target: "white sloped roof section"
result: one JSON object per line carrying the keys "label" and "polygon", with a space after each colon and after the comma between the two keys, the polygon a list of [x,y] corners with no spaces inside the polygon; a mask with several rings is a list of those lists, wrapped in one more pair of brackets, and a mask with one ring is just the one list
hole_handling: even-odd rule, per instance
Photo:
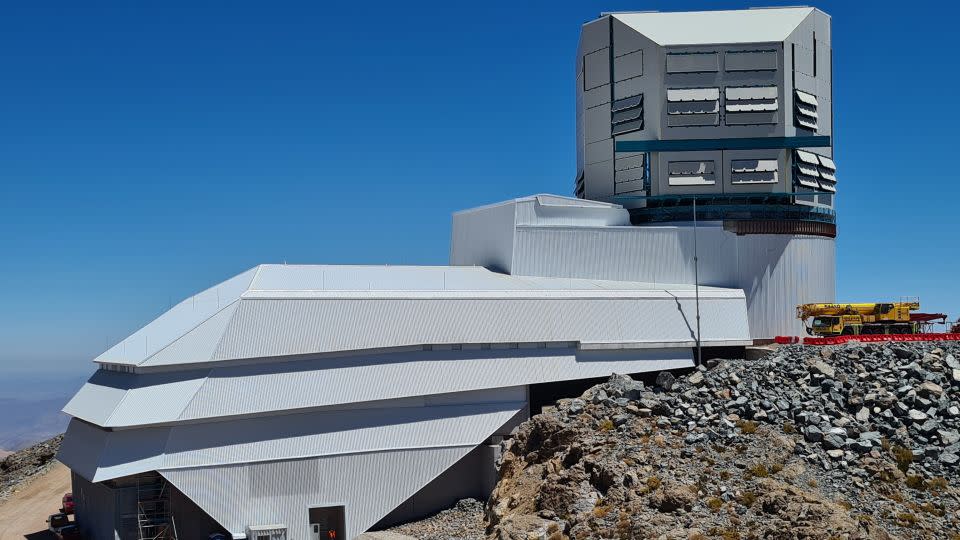
{"label": "white sloped roof section", "polygon": [[778,8],[722,11],[615,13],[613,17],[661,46],[743,43],[782,42],[815,10],[809,7],[789,8]]}
{"label": "white sloped roof section", "polygon": [[[499,343],[524,342],[688,343],[693,339],[688,331],[695,312],[692,295],[653,294],[646,295],[620,295],[607,298],[377,299],[247,299],[243,301],[222,339],[212,360],[277,357],[427,344]],[[704,293],[700,307],[716,306],[717,319],[704,321],[702,341],[747,340],[745,306],[742,297],[714,297]],[[158,365],[149,360],[144,365]]]}
{"label": "white sloped roof section", "polygon": [[330,456],[362,452],[430,447],[474,447],[520,412],[526,406],[524,401],[439,406],[395,407],[313,412],[205,423],[108,431],[74,419],[69,425],[65,443],[57,458],[86,478],[94,482],[155,470]]}
{"label": "white sloped roof section", "polygon": [[225,307],[237,300],[250,284],[258,268],[253,268],[181,302],[127,338],[112,347],[95,359],[96,362],[135,364],[163,349],[212,317]]}

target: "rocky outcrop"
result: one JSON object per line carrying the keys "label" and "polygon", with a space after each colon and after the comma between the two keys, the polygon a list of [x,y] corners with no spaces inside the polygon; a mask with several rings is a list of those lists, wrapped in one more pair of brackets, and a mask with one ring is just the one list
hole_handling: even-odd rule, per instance
{"label": "rocky outcrop", "polygon": [[34,477],[45,473],[53,463],[62,440],[62,434],[9,455],[0,460],[0,501],[4,500],[22,484]]}
{"label": "rocky outcrop", "polygon": [[838,347],[784,347],[759,360],[712,360],[686,376],[660,375],[652,388],[621,374],[526,421],[504,447],[499,481],[486,508],[489,539],[638,538],[696,539],[715,538],[954,538],[960,528],[960,492],[957,488],[960,416],[960,348],[955,344],[850,345]]}

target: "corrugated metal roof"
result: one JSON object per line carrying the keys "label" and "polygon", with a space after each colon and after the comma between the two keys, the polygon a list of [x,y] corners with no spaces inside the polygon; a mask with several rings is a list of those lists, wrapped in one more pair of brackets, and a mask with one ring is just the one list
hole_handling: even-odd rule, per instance
{"label": "corrugated metal roof", "polygon": [[719,11],[674,12],[613,13],[613,17],[662,46],[739,43],[783,42],[815,9],[810,7],[760,9]]}

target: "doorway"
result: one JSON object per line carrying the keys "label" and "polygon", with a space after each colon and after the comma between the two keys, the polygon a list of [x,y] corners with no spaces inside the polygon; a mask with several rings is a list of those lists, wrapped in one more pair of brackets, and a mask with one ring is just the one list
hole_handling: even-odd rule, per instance
{"label": "doorway", "polygon": [[309,509],[309,515],[311,536],[311,540],[345,540],[344,513],[344,506],[331,506],[329,507],[317,507]]}

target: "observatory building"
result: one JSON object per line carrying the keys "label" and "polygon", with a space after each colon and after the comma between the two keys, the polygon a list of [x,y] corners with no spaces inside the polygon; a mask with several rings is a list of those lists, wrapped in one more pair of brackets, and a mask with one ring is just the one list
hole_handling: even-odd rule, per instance
{"label": "observatory building", "polygon": [[811,7],[723,12],[608,14],[584,25],[577,60],[577,197],[536,195],[454,213],[449,266],[260,265],[186,299],[95,359],[97,371],[63,410],[72,417],[58,457],[71,468],[77,523],[90,539],[207,539],[212,532],[252,540],[331,540],[433,513],[464,497],[487,498],[495,482],[499,442],[540,407],[612,373],[640,373],[692,367],[698,343],[705,357],[799,330],[794,305],[834,299],[835,174],[831,143],[829,17]]}

